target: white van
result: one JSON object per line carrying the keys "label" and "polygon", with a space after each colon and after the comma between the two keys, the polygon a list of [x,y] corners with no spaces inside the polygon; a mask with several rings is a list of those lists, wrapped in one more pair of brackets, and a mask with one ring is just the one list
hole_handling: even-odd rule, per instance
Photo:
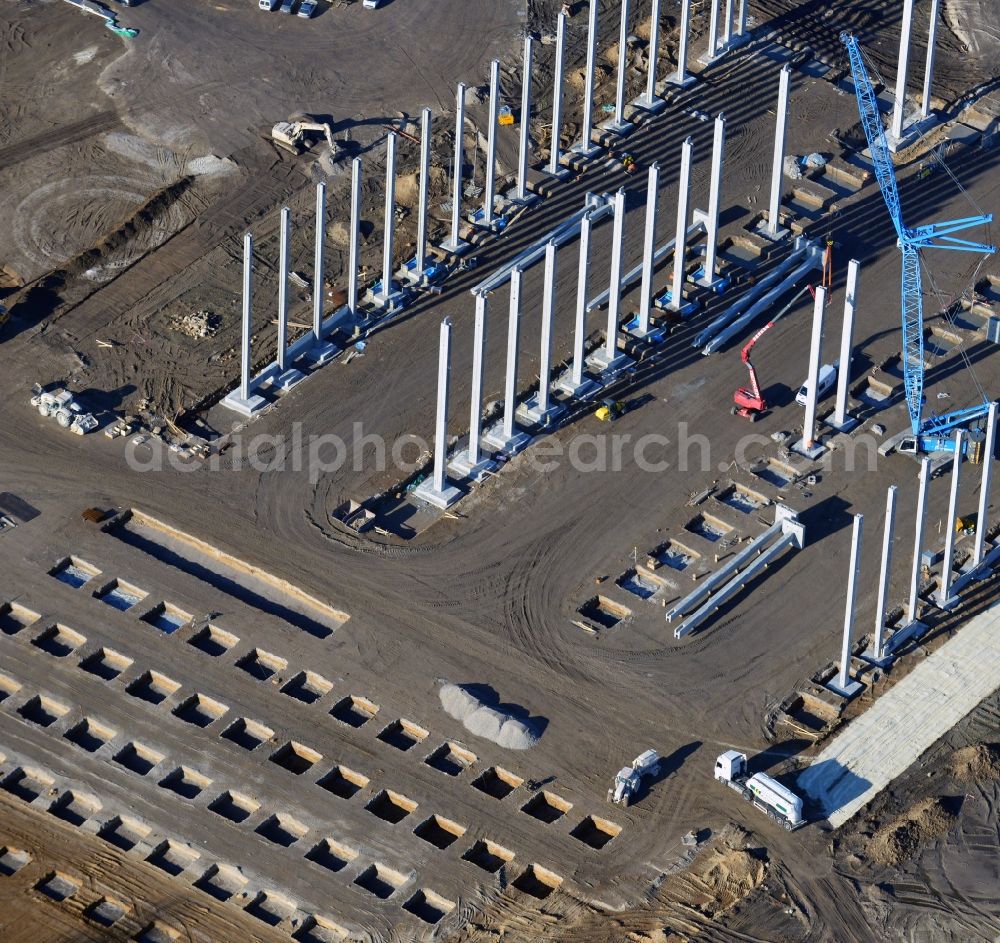
{"label": "white van", "polygon": [[258,5],[260,10],[264,10],[269,12],[274,10],[277,7],[279,0],[259,0]]}
{"label": "white van", "polygon": [[[818,380],[817,402],[826,397],[833,389],[836,383],[838,368],[837,364],[828,365],[821,365]],[[796,402],[805,407],[809,391],[808,378],[800,388],[796,396]]]}

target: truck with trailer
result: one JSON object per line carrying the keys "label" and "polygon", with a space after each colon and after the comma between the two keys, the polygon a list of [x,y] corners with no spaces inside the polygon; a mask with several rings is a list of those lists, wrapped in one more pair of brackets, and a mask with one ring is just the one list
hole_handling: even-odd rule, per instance
{"label": "truck with trailer", "polygon": [[632,800],[638,795],[644,777],[654,778],[660,774],[662,758],[655,750],[650,749],[641,754],[633,760],[631,766],[624,767],[616,774],[614,782],[607,795],[607,801],[627,807]]}
{"label": "truck with trailer", "polygon": [[790,831],[805,824],[802,812],[802,799],[792,791],[764,773],[749,774],[746,755],[736,750],[730,750],[718,756],[715,767],[715,779],[727,784],[749,802]]}

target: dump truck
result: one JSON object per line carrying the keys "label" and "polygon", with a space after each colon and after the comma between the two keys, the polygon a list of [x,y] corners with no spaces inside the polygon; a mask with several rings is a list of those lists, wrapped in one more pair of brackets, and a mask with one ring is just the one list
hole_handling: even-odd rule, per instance
{"label": "dump truck", "polygon": [[661,767],[661,756],[654,750],[650,749],[641,754],[633,760],[631,766],[624,767],[616,774],[614,782],[607,795],[607,801],[628,807],[629,803],[638,793],[643,778],[647,776],[652,777],[659,775]]}
{"label": "dump truck", "polygon": [[729,750],[717,757],[715,768],[715,778],[740,793],[742,797],[790,831],[804,824],[801,798],[771,777],[763,773],[748,775],[747,755],[735,750]]}

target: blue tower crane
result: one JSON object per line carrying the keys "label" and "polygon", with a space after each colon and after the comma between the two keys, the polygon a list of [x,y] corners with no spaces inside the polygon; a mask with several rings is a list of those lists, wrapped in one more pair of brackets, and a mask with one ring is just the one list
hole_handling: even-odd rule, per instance
{"label": "blue tower crane", "polygon": [[991,222],[992,214],[909,228],[904,224],[895,173],[873,87],[856,37],[844,31],[840,37],[848,52],[860,117],[879,185],[897,235],[902,258],[902,316],[904,384],[913,437],[902,441],[898,451],[919,453],[954,449],[954,444],[949,432],[986,415],[990,404],[984,397],[984,403],[943,415],[922,419],[924,396],[924,346],[920,249],[931,248],[992,254],[996,247],[955,238],[954,233]]}

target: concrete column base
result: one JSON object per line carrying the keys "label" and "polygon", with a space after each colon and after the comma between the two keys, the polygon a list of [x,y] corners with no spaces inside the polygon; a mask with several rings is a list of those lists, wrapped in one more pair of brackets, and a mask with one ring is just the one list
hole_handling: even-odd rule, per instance
{"label": "concrete column base", "polygon": [[601,374],[602,382],[607,382],[607,378],[619,372],[633,363],[632,359],[623,353],[617,353],[610,358],[604,346],[601,346],[590,355],[585,361],[588,367]]}
{"label": "concrete column base", "polygon": [[774,232],[771,231],[768,223],[762,220],[758,222],[754,230],[756,234],[770,241],[777,242],[790,235],[790,230],[779,226],[775,228]]}
{"label": "concrete column base", "polygon": [[283,391],[287,391],[299,383],[305,376],[302,371],[295,368],[288,368],[276,376],[273,381],[274,387]]}
{"label": "concrete column base", "polygon": [[886,655],[891,655],[907,641],[911,639],[919,639],[928,628],[926,624],[915,619],[892,634],[883,647]]}
{"label": "concrete column base", "polygon": [[503,423],[502,420],[486,431],[483,438],[484,443],[497,450],[504,451],[511,455],[517,454],[529,445],[532,440],[531,435],[519,429],[515,426],[512,436],[508,437],[504,434]]}
{"label": "concrete column base", "polygon": [[623,330],[632,337],[641,340],[647,341],[651,344],[659,343],[665,338],[666,334],[665,329],[651,326],[645,331],[640,328],[638,322],[638,315],[624,326]]}
{"label": "concrete column base", "polygon": [[602,151],[601,146],[593,141],[587,142],[581,140],[572,145],[569,150],[569,153],[581,156],[587,158],[592,158]]}
{"label": "concrete column base", "polygon": [[251,393],[247,399],[243,399],[238,388],[225,396],[220,402],[223,406],[241,415],[249,417],[257,413],[267,405],[267,401],[259,395]]}
{"label": "concrete column base", "polygon": [[480,456],[480,460],[474,464],[470,462],[468,449],[464,449],[456,454],[448,464],[448,471],[458,477],[469,479],[479,482],[485,478],[487,473],[493,471],[498,466],[491,458]]}
{"label": "concrete column base", "polygon": [[944,611],[949,611],[958,606],[961,601],[960,598],[954,590],[954,584],[948,597],[943,597],[940,592],[935,594],[932,598],[932,603],[938,608]]}
{"label": "concrete column base", "polygon": [[869,647],[862,653],[858,656],[862,661],[875,667],[884,669],[890,666],[894,660],[892,656],[884,653],[880,656],[876,656],[873,648]]}
{"label": "concrete column base", "polygon": [[630,104],[635,108],[655,114],[663,110],[667,104],[665,100],[654,95],[651,99],[645,92],[631,101]]}
{"label": "concrete column base", "polygon": [[838,682],[839,674],[837,678],[833,679],[825,684],[824,687],[834,693],[849,700],[856,696],[865,687],[861,682],[854,680],[849,680],[845,687],[841,687]]}
{"label": "concrete column base", "polygon": [[519,407],[516,414],[518,419],[524,423],[539,426],[548,426],[566,412],[565,407],[559,404],[551,404],[544,410],[539,408],[537,393],[532,396]]}
{"label": "concrete column base", "polygon": [[328,362],[341,352],[341,348],[330,342],[319,342],[307,350],[304,355],[308,359],[318,365],[322,365]]}
{"label": "concrete column base", "polygon": [[550,164],[548,162],[536,169],[548,176],[556,179],[563,180],[571,176],[573,172],[571,168],[564,165],[560,162],[554,172],[551,168]]}
{"label": "concrete column base", "polygon": [[433,476],[423,482],[411,493],[413,497],[443,510],[448,508],[464,495],[458,487],[450,484],[446,478],[443,490],[439,491],[434,487]]}
{"label": "concrete column base", "polygon": [[834,418],[833,413],[821,420],[830,428],[841,433],[847,433],[851,431],[860,424],[860,420],[846,413],[844,423],[837,423]]}
{"label": "concrete column base", "polygon": [[515,187],[503,196],[507,202],[515,206],[529,206],[537,202],[541,198],[538,194],[526,189],[523,196],[519,196]]}
{"label": "concrete column base", "polygon": [[729,279],[724,276],[716,274],[710,277],[703,273],[703,269],[698,269],[689,278],[689,280],[700,287],[711,291],[717,294],[722,294],[729,285]]}
{"label": "concrete column base", "polygon": [[456,241],[449,238],[439,244],[439,248],[443,251],[455,255],[460,255],[467,251],[470,247],[470,243],[460,238]]}
{"label": "concrete column base", "polygon": [[599,124],[599,128],[604,131],[619,136],[626,136],[637,127],[631,122],[623,119],[620,123],[612,119]]}
{"label": "concrete column base", "polygon": [[800,438],[790,448],[790,450],[811,460],[815,460],[827,451],[827,447],[821,443],[818,439],[814,440],[812,446],[807,446],[804,440]]}
{"label": "concrete column base", "polygon": [[601,387],[598,383],[585,375],[581,378],[581,382],[577,384],[573,380],[571,371],[567,371],[555,381],[554,388],[559,391],[575,398],[586,399]]}
{"label": "concrete column base", "polygon": [[688,73],[682,78],[678,77],[677,73],[672,74],[663,81],[664,86],[672,86],[678,88],[685,88],[697,81],[697,76]]}

